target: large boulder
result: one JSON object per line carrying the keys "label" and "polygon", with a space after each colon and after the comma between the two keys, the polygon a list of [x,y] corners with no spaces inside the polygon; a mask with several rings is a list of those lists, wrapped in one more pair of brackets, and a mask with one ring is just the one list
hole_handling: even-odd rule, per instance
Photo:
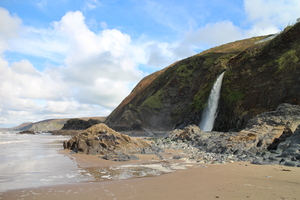
{"label": "large boulder", "polygon": [[97,154],[106,155],[129,154],[137,153],[141,153],[143,149],[152,147],[151,145],[144,140],[137,138],[132,138],[126,135],[117,132],[110,128],[106,125],[102,123],[94,125],[93,126],[72,137],[69,141],[64,141],[64,148],[73,150],[75,152],[80,152],[88,154],[97,155]]}
{"label": "large boulder", "polygon": [[252,119],[248,123],[247,127],[235,135],[228,138],[227,142],[230,147],[234,149],[242,148],[245,150],[250,150],[254,152],[268,150],[276,150],[278,145],[292,135],[300,124],[300,106],[285,103],[280,105],[279,105],[276,111],[267,112],[263,113]]}

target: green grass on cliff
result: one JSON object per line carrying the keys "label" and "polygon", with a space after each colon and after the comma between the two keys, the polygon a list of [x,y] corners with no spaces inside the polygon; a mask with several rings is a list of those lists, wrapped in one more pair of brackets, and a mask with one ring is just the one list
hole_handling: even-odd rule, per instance
{"label": "green grass on cliff", "polygon": [[164,105],[162,101],[162,90],[157,91],[154,95],[153,95],[146,99],[141,105],[141,107],[149,109],[154,109],[152,110],[156,111],[162,108]]}
{"label": "green grass on cliff", "polygon": [[294,70],[296,70],[296,67],[300,59],[299,60],[299,55],[297,51],[294,49],[292,49],[290,50],[285,53],[279,58],[275,61],[278,63],[278,69],[277,73],[278,72],[285,68],[285,67],[294,66]]}
{"label": "green grass on cliff", "polygon": [[222,91],[221,96],[222,94],[222,99],[227,103],[231,105],[235,104],[242,100],[246,95],[242,92],[240,88],[231,87],[234,85],[232,79],[233,75],[234,77],[234,72],[233,72],[230,70],[229,70],[225,73],[222,86]]}

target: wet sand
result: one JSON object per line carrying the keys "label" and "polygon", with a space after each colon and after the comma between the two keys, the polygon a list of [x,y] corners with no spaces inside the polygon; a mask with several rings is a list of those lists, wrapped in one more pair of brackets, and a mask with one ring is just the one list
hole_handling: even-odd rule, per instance
{"label": "wet sand", "polygon": [[[24,189],[10,191],[0,194],[0,199],[64,199],[68,200],[81,199],[94,199],[121,200],[134,199],[138,200],[167,199],[177,200],[184,199],[231,199],[271,199],[299,199],[300,193],[300,168],[295,168],[283,166],[255,165],[243,162],[239,162],[220,165],[206,165],[186,164],[188,169],[177,171],[153,177],[126,179],[128,180],[119,180],[95,182],[89,182]],[[102,166],[120,165],[129,164],[129,162],[124,162],[120,163],[111,161],[106,161],[95,156],[91,156],[79,154],[70,154],[71,158],[75,160],[81,167],[90,168]],[[157,162],[158,158],[154,155],[142,155],[140,161],[130,161],[131,164],[139,164],[151,162]],[[169,157],[172,157],[176,152],[169,152]],[[176,160],[173,162],[182,162]]]}

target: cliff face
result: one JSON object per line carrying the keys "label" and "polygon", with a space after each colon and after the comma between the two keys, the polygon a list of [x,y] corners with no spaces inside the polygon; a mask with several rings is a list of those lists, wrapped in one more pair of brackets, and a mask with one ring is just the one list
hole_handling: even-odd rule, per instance
{"label": "cliff face", "polygon": [[102,118],[98,117],[97,119],[89,118],[91,119],[86,120],[78,118],[71,119],[67,120],[67,121],[61,129],[62,130],[84,130],[96,124],[102,123],[104,120]]}
{"label": "cliff face", "polygon": [[284,31],[273,39],[268,41],[260,42],[270,36],[262,36],[234,42],[210,49],[199,54],[177,62],[172,65],[145,78],[136,86],[132,92],[108,117],[105,123],[117,130],[141,130],[143,129],[157,131],[164,130],[171,130],[178,127],[182,127],[191,124],[198,124],[201,120],[201,113],[206,105],[209,94],[213,84],[217,77],[225,70],[226,70],[221,91],[221,97],[219,107],[219,114],[214,126],[214,130],[226,131],[230,129],[239,129],[243,128],[248,120],[260,113],[267,111],[273,110],[281,103],[290,103],[300,105],[300,81],[299,76],[300,56],[300,22],[289,29]]}
{"label": "cliff face", "polygon": [[220,109],[218,117],[215,123],[215,130],[226,130],[234,128],[239,129],[244,128],[248,120],[261,113],[266,111],[275,110],[278,105],[282,103],[288,103],[300,105],[300,23],[298,23],[287,30],[285,30],[275,38],[264,44],[254,46],[241,53],[233,59],[228,62],[228,69],[224,77],[220,102]]}
{"label": "cliff face", "polygon": [[9,130],[13,130],[24,131],[28,130],[46,132],[51,131],[56,131],[61,129],[66,130],[82,130],[87,128],[95,124],[100,123],[105,121],[106,117],[85,117],[85,118],[65,119],[49,119],[32,123],[30,122],[21,124],[21,125],[12,128],[6,129]]}
{"label": "cliff face", "polygon": [[43,131],[45,132],[50,131],[57,130],[61,129],[64,125],[66,123],[67,119],[48,119],[46,120],[45,120],[33,123],[29,123],[29,124],[25,126],[21,126],[21,127],[17,129],[16,127],[12,129],[21,130],[26,130],[39,131]]}

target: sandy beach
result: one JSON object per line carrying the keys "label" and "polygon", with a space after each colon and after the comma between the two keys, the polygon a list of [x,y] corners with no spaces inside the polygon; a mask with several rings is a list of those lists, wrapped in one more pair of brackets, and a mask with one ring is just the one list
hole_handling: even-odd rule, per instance
{"label": "sandy beach", "polygon": [[[167,173],[157,176],[119,180],[109,180],[75,183],[33,188],[21,189],[4,192],[0,195],[0,199],[62,199],[71,200],[78,199],[119,200],[134,199],[138,200],[167,199],[177,200],[184,199],[249,199],[299,199],[300,193],[300,168],[295,168],[283,166],[259,165],[255,165],[244,162],[231,163],[220,165],[191,164],[171,159],[175,162],[181,162],[179,166],[186,166],[185,169],[178,168],[171,173]],[[131,165],[135,164],[139,165],[158,162],[156,155],[138,155],[142,159],[138,161],[122,162],[122,163],[104,160],[95,156],[79,154],[69,154],[69,157],[77,162],[80,167],[87,169],[93,169],[101,167],[124,165]],[[166,152],[171,157],[178,152]],[[61,152],[68,154],[65,150]],[[90,170],[93,176],[93,170]]]}

